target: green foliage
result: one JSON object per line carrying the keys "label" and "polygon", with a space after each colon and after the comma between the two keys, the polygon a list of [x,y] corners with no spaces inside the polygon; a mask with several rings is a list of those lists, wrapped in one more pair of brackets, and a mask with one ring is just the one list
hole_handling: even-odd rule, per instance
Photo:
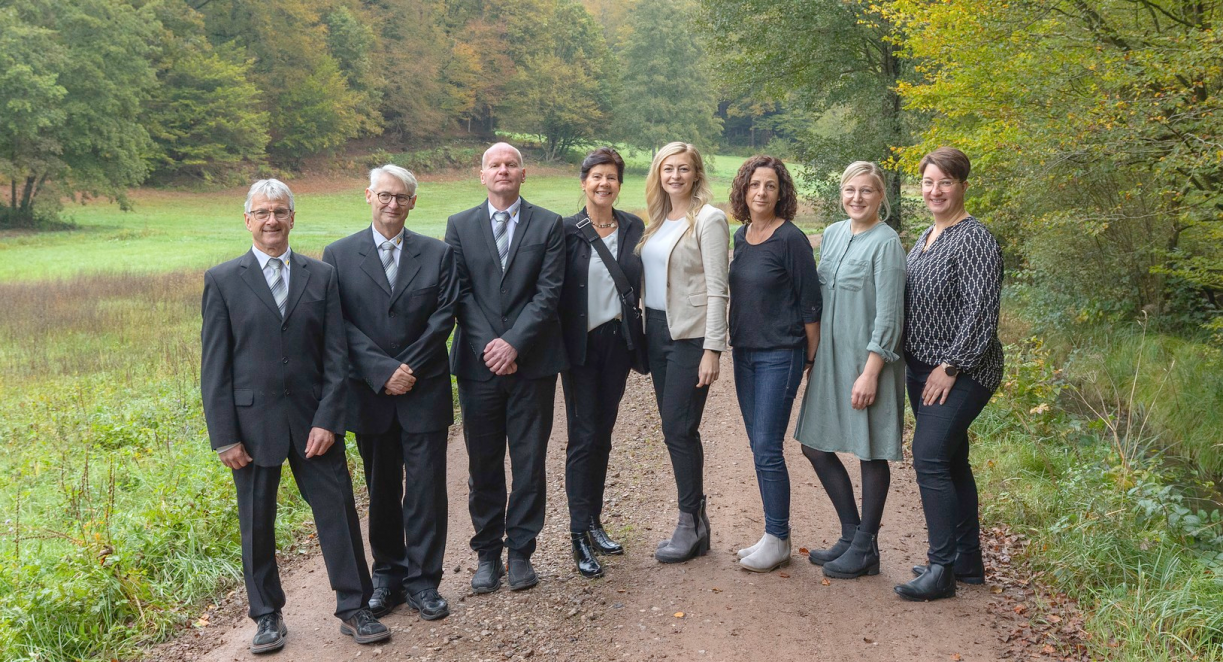
{"label": "green foliage", "polygon": [[695,30],[692,5],[685,0],[660,0],[641,3],[629,17],[626,29],[630,31],[620,53],[622,91],[613,128],[615,135],[631,147],[652,152],[669,142],[680,140],[706,149],[717,143],[721,128],[716,112],[717,102],[713,80],[707,68],[704,47],[692,36]]}
{"label": "green foliage", "polygon": [[932,129],[905,156],[910,167],[928,148],[955,143],[974,158],[973,209],[989,216],[1009,251],[1030,261],[1032,287],[1050,294],[1050,304],[1065,318],[1135,319],[1144,311],[1169,328],[1187,328],[1219,314],[1218,294],[1223,280],[1223,153],[1217,143],[1219,113],[1223,108],[1222,42],[1216,28],[1223,3],[1170,0],[1029,0],[1007,3],[960,0],[936,3],[896,0],[886,14],[902,28],[907,53],[917,61],[923,79],[900,87],[910,108],[934,115]]}
{"label": "green foliage", "polygon": [[147,9],[136,9],[121,0],[80,0],[66,4],[41,0],[13,0],[0,9],[0,110],[0,178],[10,180],[9,204],[0,216],[0,225],[29,226],[35,222],[34,200],[48,185],[59,181],[68,192],[121,196],[125,188],[143,181],[147,168],[144,158],[151,148],[148,134],[138,120],[142,101],[156,80],[148,58],[155,36],[156,23]]}
{"label": "green foliage", "polygon": [[1159,457],[1143,457],[1136,465],[1119,455],[1102,420],[1072,415],[1059,405],[1068,397],[1067,373],[1054,369],[1048,350],[1036,339],[1007,348],[1008,364],[1002,388],[972,428],[975,433],[973,454],[986,520],[1002,521],[1030,538],[1026,562],[1054,588],[1071,596],[1087,609],[1092,658],[1147,660],[1223,660],[1223,585],[1215,577],[1223,568],[1223,525],[1217,507],[1192,500],[1187,483],[1192,477],[1161,463]]}

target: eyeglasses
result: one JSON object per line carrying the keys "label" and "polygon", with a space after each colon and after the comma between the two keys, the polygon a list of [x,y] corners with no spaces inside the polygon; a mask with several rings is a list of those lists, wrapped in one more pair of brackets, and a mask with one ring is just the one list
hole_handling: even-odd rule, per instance
{"label": "eyeglasses", "polygon": [[285,208],[278,208],[274,210],[262,209],[252,210],[248,213],[259,221],[267,220],[270,215],[281,221],[287,220],[292,214],[293,210]]}
{"label": "eyeglasses", "polygon": [[389,204],[392,199],[393,199],[401,206],[408,204],[415,196],[403,194],[392,194],[388,192],[379,192],[375,194],[378,201],[382,204]]}
{"label": "eyeglasses", "polygon": [[864,197],[868,197],[873,195],[879,191],[871,187],[864,187],[857,189],[851,186],[842,188],[842,193],[847,197],[854,197],[856,193]]}
{"label": "eyeglasses", "polygon": [[936,181],[929,179],[922,179],[921,184],[923,189],[928,190],[937,188],[940,191],[947,191],[952,189],[960,181],[949,179],[944,179]]}

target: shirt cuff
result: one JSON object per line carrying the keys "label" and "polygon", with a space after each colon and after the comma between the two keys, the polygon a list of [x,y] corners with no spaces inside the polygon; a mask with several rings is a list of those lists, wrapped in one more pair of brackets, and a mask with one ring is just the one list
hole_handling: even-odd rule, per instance
{"label": "shirt cuff", "polygon": [[883,358],[886,363],[894,362],[900,358],[899,354],[885,349],[877,343],[872,341],[873,342],[868,342],[867,349],[870,352],[874,352]]}
{"label": "shirt cuff", "polygon": [[239,443],[233,443],[216,449],[216,452],[219,454],[223,453],[241,444]]}

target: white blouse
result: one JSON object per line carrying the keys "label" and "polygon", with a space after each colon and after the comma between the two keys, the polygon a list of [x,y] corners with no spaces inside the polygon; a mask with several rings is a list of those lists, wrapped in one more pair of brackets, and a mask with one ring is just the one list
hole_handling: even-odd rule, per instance
{"label": "white blouse", "polygon": [[[592,244],[589,265],[587,288],[588,296],[588,332],[623,315],[617,289],[608,269]],[[602,239],[613,257],[618,254],[618,228]]]}
{"label": "white blouse", "polygon": [[676,220],[665,220],[661,227],[654,233],[643,247],[641,253],[644,270],[645,286],[645,307],[666,312],[667,276],[667,266],[670,250],[676,245],[673,239],[687,227],[687,220],[683,218]]}

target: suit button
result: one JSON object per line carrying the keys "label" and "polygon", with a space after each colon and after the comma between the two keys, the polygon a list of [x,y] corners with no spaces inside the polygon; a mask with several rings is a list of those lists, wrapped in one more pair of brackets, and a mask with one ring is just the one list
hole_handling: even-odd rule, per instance
{"label": "suit button", "polygon": [[281,332],[287,331],[287,325],[283,325],[281,329],[283,331]]}
{"label": "suit button", "polygon": [[507,288],[503,288],[500,290],[502,294],[508,293],[507,292]]}
{"label": "suit button", "polygon": [[586,316],[585,313],[579,313],[579,317],[584,317]]}
{"label": "suit button", "polygon": [[579,284],[579,288],[584,288],[585,286],[585,284]]}
{"label": "suit button", "polygon": [[503,322],[508,322],[508,317],[503,316],[502,319]]}
{"label": "suit button", "polygon": [[392,318],[396,316],[394,311],[390,311],[389,313],[389,317],[393,317]]}
{"label": "suit button", "polygon": [[391,348],[393,349],[397,349],[399,348],[399,344],[397,343],[392,343]]}
{"label": "suit button", "polygon": [[287,389],[284,392],[285,397],[290,395],[290,391],[291,390]]}
{"label": "suit button", "polygon": [[282,364],[287,364],[289,363],[289,359],[286,357],[282,358]]}

